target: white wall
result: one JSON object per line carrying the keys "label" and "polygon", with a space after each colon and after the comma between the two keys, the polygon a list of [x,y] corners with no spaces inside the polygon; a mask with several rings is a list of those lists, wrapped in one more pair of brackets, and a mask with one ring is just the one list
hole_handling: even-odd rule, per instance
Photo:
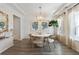
{"label": "white wall", "polygon": [[22,20],[21,21],[21,37],[22,39],[27,37],[28,35],[28,24],[29,26],[27,19],[23,16]]}
{"label": "white wall", "polygon": [[13,29],[13,15],[15,15],[19,17],[20,17],[21,23],[20,27],[21,25],[20,29],[21,27],[21,32],[20,30],[21,34],[20,32],[21,38],[22,39],[28,37],[28,35],[30,31],[30,24],[29,26],[30,22],[29,20],[31,20],[26,18],[29,16],[24,15],[18,11],[15,7],[11,7],[11,5],[7,4],[0,4],[0,11],[4,11],[3,12],[8,14],[9,25],[8,23],[9,27],[9,31],[11,29]]}
{"label": "white wall", "polygon": [[21,34],[20,32],[21,38],[21,39],[28,38],[28,34],[32,32],[31,27],[32,29],[31,24],[32,26],[32,21],[35,19],[31,19],[34,17],[29,17],[31,16],[27,14],[27,11],[25,16],[23,13],[16,9],[16,7],[14,7],[9,4],[0,4],[0,10],[8,14],[9,24],[9,30],[12,29],[13,29],[13,15],[15,15],[21,18],[21,26],[20,24],[21,28],[20,26],[21,30],[20,28],[21,32],[20,30]]}

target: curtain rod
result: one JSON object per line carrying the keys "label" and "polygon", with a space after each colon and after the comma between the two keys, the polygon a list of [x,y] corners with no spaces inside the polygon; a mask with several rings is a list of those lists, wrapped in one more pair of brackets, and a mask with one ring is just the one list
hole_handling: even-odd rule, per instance
{"label": "curtain rod", "polygon": [[[78,5],[79,5],[79,3],[76,3],[72,6],[67,7],[69,6],[67,6],[62,9],[63,10],[69,10]],[[65,11],[64,11],[60,13],[61,12],[57,13],[60,15],[64,13]],[[55,16],[56,16],[56,15],[55,14]],[[54,17],[54,16],[53,15],[53,17]]]}
{"label": "curtain rod", "polygon": [[76,4],[71,7],[67,9],[70,10],[78,5],[79,5],[79,3]]}
{"label": "curtain rod", "polygon": [[79,3],[77,3],[77,4],[72,7],[72,8],[78,5],[79,5]]}
{"label": "curtain rod", "polygon": [[[74,5],[69,7],[67,5],[63,10],[69,10],[77,6],[78,4],[79,6],[79,3],[78,3]],[[61,14],[65,13],[65,11],[63,11]]]}

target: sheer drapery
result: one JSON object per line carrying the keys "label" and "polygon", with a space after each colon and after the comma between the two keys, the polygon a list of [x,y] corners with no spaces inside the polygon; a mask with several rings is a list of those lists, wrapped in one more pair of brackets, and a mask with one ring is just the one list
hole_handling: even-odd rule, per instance
{"label": "sheer drapery", "polygon": [[70,26],[69,24],[70,29],[69,27],[70,31],[70,36],[73,37],[79,37],[79,5],[76,6],[72,8],[68,11],[69,13],[69,20]]}
{"label": "sheer drapery", "polygon": [[62,35],[64,34],[64,15],[59,16],[57,19],[59,27],[58,25],[58,27],[57,34]]}

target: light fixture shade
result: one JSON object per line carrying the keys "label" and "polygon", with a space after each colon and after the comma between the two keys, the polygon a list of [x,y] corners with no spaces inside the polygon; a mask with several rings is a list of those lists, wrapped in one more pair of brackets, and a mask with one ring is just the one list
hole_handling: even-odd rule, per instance
{"label": "light fixture shade", "polygon": [[38,16],[37,14],[35,21],[39,22],[43,22],[47,20],[45,18],[41,11],[42,7],[40,5],[39,7],[39,11],[40,9],[39,14]]}

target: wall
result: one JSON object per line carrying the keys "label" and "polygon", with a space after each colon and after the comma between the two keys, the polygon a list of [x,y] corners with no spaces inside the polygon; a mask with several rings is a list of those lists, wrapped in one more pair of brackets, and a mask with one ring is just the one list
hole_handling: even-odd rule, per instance
{"label": "wall", "polygon": [[29,20],[31,20],[26,18],[29,16],[22,14],[23,13],[19,12],[19,10],[18,10],[14,7],[13,7],[9,4],[0,4],[0,11],[4,11],[3,12],[8,14],[8,16],[9,24],[8,22],[9,28],[9,32],[12,28],[13,30],[13,15],[15,15],[19,17],[20,17],[21,25],[20,24],[21,28],[20,26],[21,30],[20,33],[21,39],[19,40],[21,40],[28,37],[28,35],[30,31],[30,24],[29,26],[30,22]]}
{"label": "wall", "polygon": [[24,15],[21,21],[21,37],[22,39],[27,38],[28,38],[28,34],[32,31],[30,31],[31,27],[31,25],[30,27],[31,23],[30,19],[27,19],[28,15],[27,17],[25,16]]}

